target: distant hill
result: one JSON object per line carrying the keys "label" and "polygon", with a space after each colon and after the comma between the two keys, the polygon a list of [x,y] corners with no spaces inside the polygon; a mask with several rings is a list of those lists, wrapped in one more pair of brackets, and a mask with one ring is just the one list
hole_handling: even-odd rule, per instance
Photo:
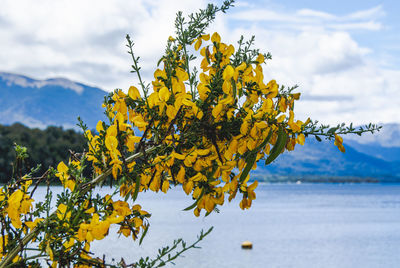
{"label": "distant hill", "polygon": [[[384,124],[382,130],[374,135],[366,134],[361,137],[355,136],[345,136],[346,154],[341,153],[331,142],[324,141],[320,143],[313,138],[307,139],[304,146],[297,145],[295,151],[285,153],[269,166],[259,163],[257,170],[253,171],[253,177],[269,180],[273,178],[296,180],[300,177],[313,180],[321,178],[344,178],[359,181],[393,181],[400,182],[400,124]],[[51,125],[67,128],[75,127],[79,115],[90,128],[94,128],[98,121],[105,118],[101,105],[106,92],[100,89],[88,86],[62,78],[42,80],[37,80],[21,75],[0,72],[0,124],[9,125],[19,122],[30,127],[38,127],[43,129]]]}
{"label": "distant hill", "polygon": [[42,80],[37,80],[24,76],[15,74],[0,72],[0,124],[9,125],[18,122],[30,127],[37,127],[43,129],[48,125],[61,126],[65,128],[75,128],[78,122],[77,118],[79,115],[90,128],[94,128],[98,120],[105,118],[103,114],[102,101],[107,93],[99,88],[91,87],[62,78]]}
{"label": "distant hill", "polygon": [[314,180],[317,178],[324,178],[320,180],[337,180],[338,177],[345,177],[351,180],[359,181],[359,178],[369,179],[374,178],[374,181],[387,182],[400,182],[400,172],[399,168],[400,164],[400,148],[396,147],[389,148],[381,146],[376,143],[372,145],[355,143],[351,143],[345,144],[346,153],[341,153],[332,142],[326,141],[319,142],[314,139],[307,139],[305,146],[297,145],[295,150],[291,152],[287,152],[282,155],[274,162],[266,167],[261,161],[253,174],[267,181],[270,176],[274,181],[276,176],[285,178],[288,177],[301,177],[307,180]]}

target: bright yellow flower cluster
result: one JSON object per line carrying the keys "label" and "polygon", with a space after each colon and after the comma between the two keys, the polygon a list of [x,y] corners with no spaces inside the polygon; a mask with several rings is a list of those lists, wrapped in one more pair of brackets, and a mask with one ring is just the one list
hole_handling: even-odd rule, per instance
{"label": "bright yellow flower cluster", "polygon": [[6,208],[2,212],[3,216],[7,216],[11,219],[11,223],[15,228],[20,229],[22,228],[21,216],[31,211],[32,205],[33,200],[28,193],[28,189],[32,182],[31,180],[26,180],[21,186],[12,193],[6,194],[2,188],[0,188],[0,201],[2,204],[1,208]]}
{"label": "bright yellow flower cluster", "polygon": [[[121,227],[118,232],[126,236],[132,235],[132,239],[136,240],[140,231],[148,228],[148,224],[145,219],[150,217],[149,213],[143,210],[140,205],[136,205],[130,206],[128,202],[119,200],[113,201],[112,196],[107,195],[101,200],[102,206],[93,206],[93,201],[88,195],[84,201],[74,205],[68,202],[68,204],[60,203],[57,208],[53,221],[48,222],[47,225],[55,229],[58,234],[53,233],[45,236],[40,246],[47,254],[52,262],[52,266],[55,267],[62,262],[62,258],[70,257],[77,260],[76,267],[93,267],[85,265],[96,261],[87,253],[92,241],[104,239],[109,233],[110,228],[112,224],[117,224]],[[97,199],[96,203],[100,202]]]}
{"label": "bright yellow flower cluster", "polygon": [[[119,186],[119,192],[122,197],[136,199],[139,192],[148,190],[167,193],[171,186],[180,185],[185,193],[196,201],[186,209],[192,209],[197,217],[203,209],[207,215],[219,205],[223,205],[226,198],[230,201],[239,193],[243,196],[239,204],[241,209],[249,209],[256,196],[257,181],[249,183],[249,171],[257,167],[257,162],[264,159],[267,165],[286,150],[293,150],[296,144],[304,144],[306,136],[303,132],[310,121],[294,120],[294,102],[299,99],[300,94],[281,90],[275,80],[265,83],[262,66],[266,57],[259,53],[245,59],[233,46],[222,43],[218,32],[211,35],[202,35],[192,43],[202,57],[200,75],[189,71],[185,52],[178,46],[168,52],[168,56],[162,59],[163,67],[154,71],[153,93],[142,96],[136,87],[131,86],[126,94],[121,89],[110,94],[103,105],[110,123],[99,121],[96,127],[97,133],[85,132],[89,148],[84,158],[90,161],[96,174],[110,174]],[[89,185],[78,176],[83,163],[70,160],[68,166],[62,162],[58,165],[56,175],[78,200],[76,205],[66,200],[58,204],[55,220],[61,223],[58,228],[71,235],[59,237],[48,236],[42,246],[56,265],[60,257],[54,255],[53,250],[61,246],[65,254],[72,254],[72,249],[80,256],[80,260],[93,260],[83,248],[89,248],[91,242],[106,237],[112,224],[119,224],[119,233],[137,239],[140,232],[149,228],[145,220],[150,215],[138,205],[131,206],[125,201],[113,201],[110,195],[105,197],[101,208],[94,206],[90,196],[80,191]],[[334,144],[342,145],[339,135]],[[170,39],[171,44],[178,41]],[[74,215],[83,215],[77,219]],[[85,263],[77,262],[84,267]]]}
{"label": "bright yellow flower cluster", "polygon": [[[176,20],[177,38],[169,37],[165,53],[160,60],[152,82],[148,86],[143,82],[139,73],[138,58],[134,56],[132,40],[127,36],[129,52],[133,58],[132,72],[137,73],[141,90],[132,85],[126,93],[119,89],[108,95],[103,105],[108,120],[98,122],[95,133],[89,130],[80,122],[88,142],[88,151],[81,154],[71,153],[69,164],[59,163],[55,172],[51,167],[43,176],[38,178],[33,190],[27,191],[33,179],[19,176],[11,183],[0,189],[0,213],[1,223],[0,247],[1,267],[13,262],[17,265],[30,264],[36,261],[19,257],[26,256],[27,244],[35,238],[38,242],[39,257],[48,256],[52,266],[97,267],[109,266],[98,259],[94,259],[89,251],[91,242],[105,238],[109,233],[112,223],[119,226],[118,233],[136,240],[141,233],[141,242],[149,227],[149,213],[138,204],[132,205],[141,191],[167,192],[171,187],[178,186],[195,202],[184,210],[193,210],[194,216],[200,216],[203,210],[207,216],[219,206],[241,194],[240,209],[249,209],[256,198],[257,181],[251,182],[249,173],[262,160],[268,165],[284,152],[294,150],[297,144],[304,145],[306,138],[312,135],[321,142],[320,135],[335,140],[334,144],[344,153],[343,140],[338,134],[372,132],[380,128],[372,124],[358,130],[343,124],[328,130],[329,126],[320,126],[308,119],[303,122],[295,119],[294,104],[300,97],[300,93],[293,93],[294,88],[285,88],[272,79],[265,80],[262,65],[270,56],[251,48],[253,39],[245,43],[241,39],[237,48],[230,44],[222,43],[219,33],[203,34],[204,29],[217,11],[225,11],[233,2],[227,0],[220,9],[212,9],[212,5],[186,22],[179,12]],[[31,197],[39,184],[45,180],[48,186],[45,202],[39,202],[33,211]],[[62,194],[57,195],[56,208],[52,208],[52,195],[49,186],[54,173],[65,188]],[[98,185],[102,185],[108,180],[117,187],[112,195],[94,195],[92,190]],[[86,177],[88,160],[94,172],[92,178]],[[200,57],[200,69],[194,68],[189,64]],[[118,193],[124,200],[112,200]],[[167,258],[167,262],[175,259],[178,254]]]}
{"label": "bright yellow flower cluster", "polygon": [[[26,233],[36,227],[39,223],[43,221],[43,218],[35,217],[31,214],[35,213],[32,211],[34,199],[31,198],[31,194],[29,188],[33,182],[28,176],[24,176],[19,183],[10,185],[6,188],[0,187],[0,212],[2,220],[1,224],[2,232],[0,235],[0,260],[3,260],[7,255],[7,247],[10,241],[13,245],[15,241],[13,238],[15,233]],[[17,256],[11,260],[15,263],[19,261],[21,257]],[[10,236],[10,229],[14,230]]]}
{"label": "bright yellow flower cluster", "polygon": [[[59,178],[64,187],[69,189],[72,191],[74,190],[76,182],[71,177],[69,173],[69,169],[67,165],[64,164],[64,162],[60,162],[57,167],[57,172],[56,176]],[[70,161],[69,165],[73,164],[72,165],[79,169],[80,165],[80,162],[78,161]]]}
{"label": "bright yellow flower cluster", "polygon": [[[163,60],[164,68],[154,71],[153,91],[150,95],[142,97],[136,87],[131,87],[127,95],[120,90],[115,91],[105,104],[111,124],[107,125],[101,121],[97,125],[97,135],[87,132],[90,141],[88,157],[97,172],[101,173],[111,166],[113,178],[126,177],[121,185],[121,196],[129,194],[135,196],[138,192],[146,190],[167,192],[171,185],[180,184],[185,192],[196,200],[194,213],[197,217],[203,208],[207,213],[212,212],[216,205],[223,205],[226,195],[232,200],[239,191],[243,196],[240,205],[242,209],[249,208],[256,196],[254,190],[257,186],[257,182],[247,186],[250,169],[256,168],[256,162],[261,159],[267,159],[272,152],[271,148],[275,147],[275,154],[281,154],[285,149],[293,150],[296,144],[304,144],[305,136],[301,132],[309,121],[304,123],[294,119],[294,101],[299,99],[300,94],[281,94],[275,79],[265,83],[262,66],[265,60],[264,55],[259,53],[254,59],[239,62],[234,59],[235,47],[222,43],[218,32],[211,35],[201,35],[194,43],[195,50],[200,50],[202,72],[198,76],[197,86],[189,92],[186,86],[192,75],[186,69],[185,60],[180,47],[170,53],[170,57]],[[126,162],[128,153],[144,153],[132,162]],[[156,149],[154,153],[145,153],[152,148]],[[143,137],[134,135],[139,130]],[[212,41],[203,47],[208,40]]]}
{"label": "bright yellow flower cluster", "polygon": [[94,208],[87,209],[84,213],[91,214],[91,219],[80,224],[77,234],[77,240],[82,242],[84,241],[88,243],[92,242],[94,240],[102,240],[108,233],[111,224],[120,224],[120,228],[119,232],[124,234],[125,236],[129,236],[132,230],[132,237],[135,241],[141,228],[146,228],[143,219],[149,215],[146,211],[142,210],[140,205],[135,205],[130,208],[128,203],[124,201],[117,201],[113,202],[109,197],[106,197],[113,210],[111,214],[107,215],[101,220],[99,214],[95,212]]}

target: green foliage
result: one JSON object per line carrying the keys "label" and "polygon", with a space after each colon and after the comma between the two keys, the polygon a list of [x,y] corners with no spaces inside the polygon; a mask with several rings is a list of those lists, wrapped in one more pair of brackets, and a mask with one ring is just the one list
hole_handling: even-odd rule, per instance
{"label": "green foliage", "polygon": [[85,137],[82,134],[70,129],[64,131],[62,127],[56,127],[52,126],[48,127],[44,130],[36,129],[31,129],[19,123],[16,123],[10,126],[4,126],[0,125],[0,183],[5,183],[13,177],[13,170],[19,170],[16,165],[23,166],[22,174],[28,173],[39,164],[41,167],[37,170],[38,174],[43,174],[49,166],[56,167],[59,162],[68,160],[70,156],[70,150],[74,152],[82,152],[86,145]]}

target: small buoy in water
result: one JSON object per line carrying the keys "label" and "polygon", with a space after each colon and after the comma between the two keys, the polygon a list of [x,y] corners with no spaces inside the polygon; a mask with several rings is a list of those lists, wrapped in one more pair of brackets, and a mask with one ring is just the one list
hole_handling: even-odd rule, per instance
{"label": "small buoy in water", "polygon": [[253,245],[250,241],[244,241],[241,246],[243,250],[244,249],[252,249]]}

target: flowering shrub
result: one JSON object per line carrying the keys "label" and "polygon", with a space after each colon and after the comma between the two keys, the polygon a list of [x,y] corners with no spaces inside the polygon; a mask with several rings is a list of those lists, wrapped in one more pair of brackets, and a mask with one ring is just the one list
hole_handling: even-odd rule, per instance
{"label": "flowering shrub", "polygon": [[[20,265],[40,265],[39,259],[45,259],[51,266],[105,267],[105,261],[94,257],[90,252],[91,241],[104,239],[110,232],[110,226],[115,225],[119,227],[118,233],[140,242],[148,230],[150,213],[134,201],[141,192],[150,191],[167,193],[171,187],[180,187],[194,203],[185,210],[192,210],[195,216],[208,215],[226,202],[239,197],[241,209],[249,209],[256,198],[257,181],[250,182],[250,171],[256,168],[258,160],[269,164],[285,151],[293,151],[298,144],[303,145],[309,136],[332,138],[340,151],[345,152],[340,134],[372,132],[378,129],[374,124],[362,129],[355,129],[342,124],[335,127],[319,126],[309,118],[302,121],[295,118],[294,108],[301,95],[292,88],[287,88],[278,84],[275,80],[265,80],[262,66],[271,56],[252,48],[254,39],[245,42],[241,38],[237,47],[224,43],[218,33],[206,34],[205,29],[218,11],[226,11],[233,1],[227,1],[219,8],[212,5],[196,14],[190,16],[187,22],[179,12],[176,21],[176,37],[170,37],[151,84],[146,85],[142,80],[138,63],[139,58],[134,55],[132,40],[127,36],[129,52],[133,60],[133,72],[138,74],[139,88],[132,86],[125,92],[118,89],[106,97],[103,106],[109,121],[99,121],[94,134],[81,123],[88,145],[88,151],[80,155],[74,153],[68,163],[59,163],[56,170],[51,170],[37,179],[30,173],[16,180],[0,189],[1,214],[0,255],[2,259],[0,268],[14,262]],[[34,204],[33,195],[38,184],[54,176],[58,178],[65,190],[57,199],[55,208],[50,205],[52,195],[49,187],[45,202]],[[94,195],[92,189],[108,181],[116,187],[113,195]],[[28,243],[34,239],[37,243],[37,255],[29,255],[26,251]],[[152,267],[157,264],[143,259],[132,266]],[[95,174],[92,178],[84,177],[83,170],[89,165]],[[191,64],[198,56],[201,62],[199,68],[192,68]],[[168,257],[161,264],[171,261],[173,257]],[[200,236],[200,241],[207,233]]]}

